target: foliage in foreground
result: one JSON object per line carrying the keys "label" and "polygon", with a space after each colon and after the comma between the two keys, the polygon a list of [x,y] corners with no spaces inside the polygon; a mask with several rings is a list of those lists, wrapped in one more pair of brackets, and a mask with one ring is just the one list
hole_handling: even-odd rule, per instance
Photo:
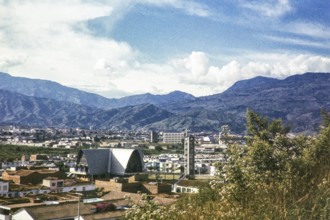
{"label": "foliage in foreground", "polygon": [[145,205],[135,206],[126,214],[126,219],[330,219],[330,124],[329,115],[325,114],[324,127],[316,137],[301,136],[292,138],[288,138],[288,129],[283,126],[281,120],[269,121],[266,117],[261,117],[251,111],[247,111],[247,126],[251,136],[246,147],[235,145],[229,147],[227,152],[228,163],[219,165],[219,172],[217,180],[211,181],[209,185],[201,188],[198,194],[184,197],[175,204],[169,207],[158,206],[151,201],[145,201]]}

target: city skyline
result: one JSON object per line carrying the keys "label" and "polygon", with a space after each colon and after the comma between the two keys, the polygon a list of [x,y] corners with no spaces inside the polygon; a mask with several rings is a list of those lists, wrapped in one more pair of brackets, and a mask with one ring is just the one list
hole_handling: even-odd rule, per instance
{"label": "city skyline", "polygon": [[100,1],[81,0],[69,1],[12,1],[1,0],[0,5],[0,71],[16,76],[52,80],[68,86],[95,93],[112,98],[144,93],[164,94],[175,90],[179,90],[199,96],[222,92],[238,80],[261,76],[281,78],[310,71],[319,72],[330,72],[330,57],[329,4],[320,0],[284,0],[250,1],[238,0],[208,1],[154,0]]}

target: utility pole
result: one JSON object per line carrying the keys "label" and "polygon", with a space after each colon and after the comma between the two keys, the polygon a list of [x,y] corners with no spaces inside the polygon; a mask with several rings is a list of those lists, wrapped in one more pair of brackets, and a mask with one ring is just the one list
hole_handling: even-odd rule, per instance
{"label": "utility pole", "polygon": [[83,194],[81,193],[76,193],[74,194],[78,195],[78,200],[77,213],[78,217],[77,215],[77,220],[80,220],[80,199]]}

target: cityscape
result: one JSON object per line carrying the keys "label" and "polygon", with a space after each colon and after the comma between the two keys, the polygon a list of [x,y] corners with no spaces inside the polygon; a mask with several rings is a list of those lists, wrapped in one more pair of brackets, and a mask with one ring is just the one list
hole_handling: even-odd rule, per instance
{"label": "cityscape", "polygon": [[306,219],[329,220],[330,214],[330,3],[323,0],[221,0],[216,1],[186,0],[58,0],[0,0],[0,220],[163,220]]}
{"label": "cityscape", "polygon": [[[82,202],[80,214],[84,219],[93,214],[104,216],[108,210],[117,210],[108,214],[109,218],[119,217],[123,215],[125,207],[129,207],[123,196],[129,193],[147,193],[158,199],[170,204],[176,201],[177,197],[171,194],[190,193],[198,193],[198,182],[213,179],[216,174],[216,163],[226,163],[225,152],[228,143],[244,143],[244,136],[231,134],[228,126],[222,126],[217,134],[211,133],[189,133],[188,131],[179,133],[158,132],[152,131],[147,133],[137,132],[114,132],[98,130],[66,129],[46,128],[48,129],[22,128],[15,126],[1,127],[0,135],[1,145],[20,153],[22,158],[13,160],[9,158],[1,160],[1,215],[3,219],[20,219],[46,215],[54,206],[54,213],[61,204]],[[59,149],[68,154],[59,156],[52,154],[52,149]],[[44,153],[28,154],[32,148],[36,153],[42,149],[48,151],[48,154]],[[63,212],[61,218],[71,218],[72,212],[68,213]],[[96,210],[87,212],[85,206],[95,206]],[[112,199],[109,194],[116,192],[120,198]],[[99,205],[110,206],[106,208],[98,210]],[[48,206],[41,211],[43,206]]]}

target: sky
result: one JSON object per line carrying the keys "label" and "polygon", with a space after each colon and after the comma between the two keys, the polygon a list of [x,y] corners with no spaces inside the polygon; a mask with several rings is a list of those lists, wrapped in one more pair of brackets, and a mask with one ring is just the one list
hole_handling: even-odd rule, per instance
{"label": "sky", "polygon": [[259,76],[264,76],[282,79],[291,75],[309,72],[330,72],[330,2],[325,0],[141,0],[0,0],[0,71],[16,76],[55,81],[64,85],[99,94],[112,99],[141,93],[165,94],[175,90],[179,90],[198,96],[203,96],[223,92],[237,81]]}

